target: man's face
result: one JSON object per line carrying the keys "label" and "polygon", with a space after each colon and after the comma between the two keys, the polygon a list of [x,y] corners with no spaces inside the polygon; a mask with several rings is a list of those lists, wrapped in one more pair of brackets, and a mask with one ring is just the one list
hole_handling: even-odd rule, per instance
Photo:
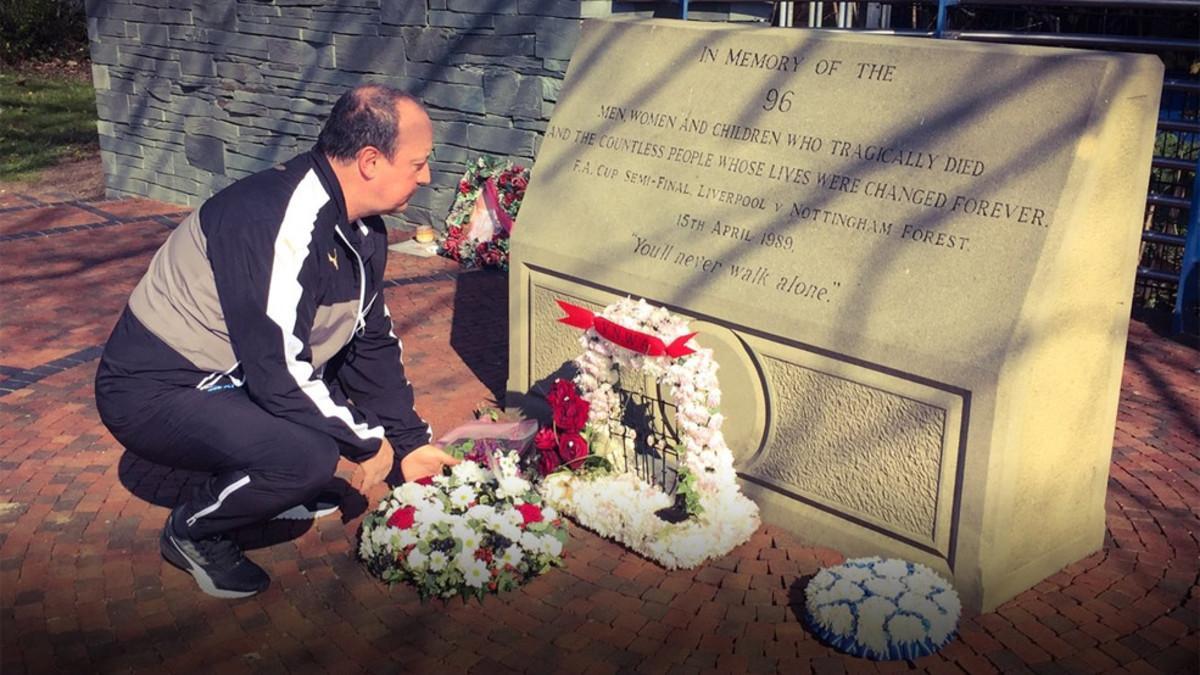
{"label": "man's face", "polygon": [[377,196],[380,200],[380,211],[385,214],[404,210],[419,186],[427,185],[432,181],[428,164],[433,145],[433,131],[430,119],[421,107],[403,100],[398,107],[400,115],[399,140],[394,157],[390,160],[381,154],[377,168],[378,189]]}

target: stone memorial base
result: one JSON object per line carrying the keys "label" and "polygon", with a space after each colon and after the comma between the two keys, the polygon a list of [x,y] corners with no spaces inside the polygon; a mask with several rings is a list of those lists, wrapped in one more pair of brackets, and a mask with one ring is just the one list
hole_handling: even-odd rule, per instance
{"label": "stone memorial base", "polygon": [[897,557],[926,565],[953,580],[967,608],[988,610],[1101,546],[1116,407],[1162,72],[1157,58],[1135,55],[660,21],[587,22],[534,170],[513,241],[510,280],[510,402],[558,375],[578,350],[577,332],[560,324],[556,299],[596,308],[630,294],[688,317],[719,363],[727,437],[745,492],[759,503],[765,520],[849,555]]}

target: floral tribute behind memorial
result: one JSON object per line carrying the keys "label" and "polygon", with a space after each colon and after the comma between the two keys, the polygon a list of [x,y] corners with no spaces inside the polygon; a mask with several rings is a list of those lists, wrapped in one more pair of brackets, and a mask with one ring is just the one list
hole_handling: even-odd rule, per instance
{"label": "floral tribute behind memorial", "polygon": [[469,166],[459,183],[456,196],[446,220],[446,233],[438,248],[438,254],[457,261],[466,268],[481,267],[508,270],[509,240],[529,179],[529,171],[523,166],[490,156],[482,156]]}
{"label": "floral tribute behind memorial", "polygon": [[[626,298],[596,313],[559,301],[567,316],[559,321],[584,329],[580,339],[584,352],[574,361],[580,372],[573,383],[556,381],[548,396],[554,419],[551,427],[541,430],[534,442],[540,453],[539,467],[545,475],[539,487],[547,502],[589,529],[620,542],[668,568],[691,568],[746,541],[759,526],[758,507],[739,491],[731,453],[721,432],[720,391],[711,350],[695,348],[686,321],[662,308]],[[666,386],[676,406],[675,423],[679,431],[677,491],[675,497],[631,472],[613,470],[614,453],[663,446],[663,438],[640,438],[622,423],[622,404],[618,385],[620,373],[651,377]],[[663,518],[670,511],[680,517]]]}
{"label": "floral tribute behind memorial", "polygon": [[422,598],[483,598],[486,594],[511,590],[550,569],[562,565],[562,550],[567,538],[567,527],[554,508],[548,506],[521,473],[518,453],[488,439],[469,439],[446,447],[447,451],[465,460],[443,475],[397,486],[363,522],[359,553],[372,572],[388,583],[405,582],[413,584]]}
{"label": "floral tribute behind memorial", "polygon": [[838,649],[853,655],[874,660],[913,660],[936,652],[952,639],[960,617],[961,605],[956,591],[947,581],[925,566],[900,560],[872,557],[847,560],[842,564],[820,570],[806,586],[806,620],[818,637]]}

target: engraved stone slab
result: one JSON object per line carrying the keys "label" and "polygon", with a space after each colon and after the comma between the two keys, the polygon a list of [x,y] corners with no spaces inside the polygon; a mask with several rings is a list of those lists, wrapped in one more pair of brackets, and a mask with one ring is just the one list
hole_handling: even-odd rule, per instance
{"label": "engraved stone slab", "polygon": [[601,306],[627,294],[661,304],[697,321],[701,345],[718,349],[729,439],[747,492],[758,500],[765,518],[848,554],[902,556],[952,575],[967,606],[989,609],[1100,546],[1119,381],[1162,71],[1159,60],[1148,56],[668,21],[587,21],[539,152],[512,245],[509,402],[520,405],[528,392],[576,353],[568,329],[555,323],[555,296]]}

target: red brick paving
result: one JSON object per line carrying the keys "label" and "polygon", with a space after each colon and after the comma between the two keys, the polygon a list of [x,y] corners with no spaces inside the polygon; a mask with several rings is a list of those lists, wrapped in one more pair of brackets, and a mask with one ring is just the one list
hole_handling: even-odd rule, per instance
{"label": "red brick paving", "polygon": [[[357,526],[367,500],[347,498],[343,516],[301,525],[274,523],[238,535],[275,580],[264,595],[234,602],[211,599],[159,558],[155,539],[168,509],[198,478],[128,457],[98,422],[90,392],[96,357],[86,349],[101,344],[153,251],[167,234],[163,215],[178,215],[180,207],[142,200],[44,206],[24,196],[0,199],[0,280],[3,284],[0,330],[0,604],[0,668],[4,673],[79,672],[439,672],[780,672],[867,673],[915,670],[934,673],[1185,673],[1198,671],[1200,450],[1200,358],[1195,350],[1158,336],[1143,323],[1131,325],[1108,496],[1108,537],[1103,551],[1068,567],[989,614],[964,618],[959,637],[939,654],[909,663],[874,663],[842,656],[814,640],[797,619],[802,577],[843,558],[836,550],[806,546],[786,533],[766,526],[730,555],[694,571],[664,571],[617,546],[575,527],[565,567],[513,593],[478,604],[421,604],[406,587],[386,588],[353,559]],[[501,393],[506,378],[506,287],[502,274],[460,273],[447,260],[393,257],[387,275],[397,282],[385,292],[425,417],[440,430],[467,419],[475,406]],[[353,465],[343,464],[338,475],[354,482]],[[35,231],[50,233],[22,239],[2,236]],[[83,223],[102,224],[95,229],[65,229]]]}

